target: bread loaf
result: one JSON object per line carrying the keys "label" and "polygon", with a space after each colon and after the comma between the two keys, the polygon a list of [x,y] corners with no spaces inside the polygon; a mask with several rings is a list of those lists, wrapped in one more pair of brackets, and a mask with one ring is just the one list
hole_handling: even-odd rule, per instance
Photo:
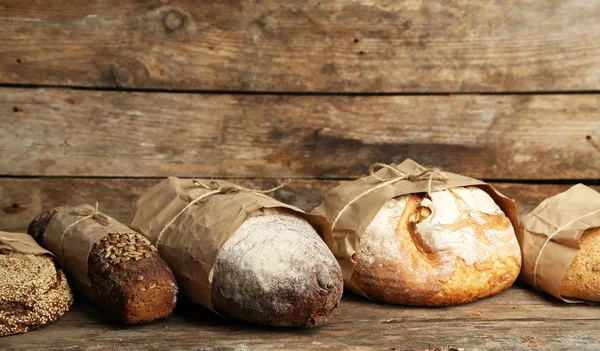
{"label": "bread loaf", "polygon": [[[46,254],[35,254],[18,252],[1,244],[3,240],[0,236],[0,336],[26,332],[52,322],[56,320],[66,313],[72,304],[73,298],[64,273],[55,264],[52,258]],[[11,235],[15,240],[24,241],[19,236],[26,236],[26,234],[2,233]]]}
{"label": "bread loaf", "polygon": [[600,302],[600,222],[600,193],[582,184],[577,184],[565,191],[543,200],[533,211],[522,218],[519,228],[518,237],[523,259],[523,266],[520,278],[532,286],[568,303]]}
{"label": "bread loaf", "polygon": [[442,306],[466,303],[499,293],[509,287],[519,274],[521,260],[519,247],[511,222],[489,195],[478,187],[469,186],[431,192],[431,197],[424,193],[403,195],[387,201],[377,214],[361,237],[358,249],[353,256],[355,264],[351,279],[368,297],[390,303],[435,306]]}
{"label": "bread loaf", "polygon": [[600,223],[598,223],[599,227],[594,227],[586,230],[582,235],[579,243],[580,249],[568,268],[567,272],[563,279],[560,294],[566,298],[593,301],[597,301],[600,294]]}
{"label": "bread loaf", "polygon": [[311,225],[304,219],[281,209],[261,209],[251,214],[228,240],[217,255],[211,294],[211,298],[216,311],[236,318],[264,324],[282,326],[302,326],[309,327],[323,324],[336,307],[341,297],[343,286],[341,271],[334,257]]}
{"label": "bread loaf", "polygon": [[138,202],[131,227],[144,234],[157,248],[176,276],[184,295],[194,302],[226,316],[266,325],[310,327],[323,324],[336,307],[342,294],[343,284],[341,269],[323,239],[330,226],[324,217],[311,215],[264,195],[265,191],[244,188],[230,182],[219,180],[207,182],[169,177],[146,192]]}
{"label": "bread loaf", "polygon": [[[177,286],[172,272],[147,239],[130,229],[122,232],[114,233],[110,232],[93,243],[87,262],[88,266],[87,277],[81,277],[76,272],[66,271],[73,275],[73,279],[82,287],[84,279],[89,279],[91,286],[91,290],[82,289],[83,293],[103,309],[125,323],[132,324],[148,322],[169,316],[172,312],[176,304]],[[31,222],[28,232],[43,245],[44,241],[44,235],[52,218],[60,211],[66,211],[67,207],[61,207],[42,214]]]}

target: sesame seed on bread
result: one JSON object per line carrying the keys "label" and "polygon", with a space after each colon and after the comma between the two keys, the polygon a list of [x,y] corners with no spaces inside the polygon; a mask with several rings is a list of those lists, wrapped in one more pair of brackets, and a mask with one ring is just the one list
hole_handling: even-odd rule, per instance
{"label": "sesame seed on bread", "polygon": [[56,320],[66,313],[72,304],[73,298],[64,273],[56,267],[52,258],[47,255],[39,255],[27,254],[11,251],[2,251],[0,255],[0,336],[23,333],[40,327]]}

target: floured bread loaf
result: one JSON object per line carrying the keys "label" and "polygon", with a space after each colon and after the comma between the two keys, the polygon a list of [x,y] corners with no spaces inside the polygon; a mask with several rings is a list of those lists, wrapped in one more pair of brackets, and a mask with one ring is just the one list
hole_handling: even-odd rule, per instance
{"label": "floured bread loaf", "polygon": [[583,233],[579,242],[580,249],[568,268],[567,272],[563,279],[560,294],[567,298],[572,298],[590,301],[597,301],[600,294],[600,227],[595,227],[587,230]]}
{"label": "floured bread loaf", "polygon": [[261,209],[252,213],[226,242],[217,255],[211,291],[211,299],[217,312],[248,321],[277,326],[314,326],[322,324],[337,306],[342,294],[343,284],[341,270],[333,255],[311,225],[304,219],[290,212],[280,209]]}
{"label": "floured bread loaf", "polygon": [[391,303],[416,305],[441,306],[466,303],[499,293],[509,287],[516,279],[520,271],[521,259],[520,251],[513,227],[509,219],[486,192],[476,187],[471,186],[431,192],[431,197],[424,193],[404,195],[386,202],[361,237],[359,247],[353,257],[355,264],[351,280],[371,298]]}

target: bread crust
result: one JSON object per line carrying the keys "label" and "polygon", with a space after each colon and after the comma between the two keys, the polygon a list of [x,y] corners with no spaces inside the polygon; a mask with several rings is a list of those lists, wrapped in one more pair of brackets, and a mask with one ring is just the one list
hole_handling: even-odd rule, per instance
{"label": "bread crust", "polygon": [[343,282],[341,270],[335,258],[312,226],[304,219],[292,213],[278,209],[263,209],[252,213],[221,249],[217,256],[211,288],[211,300],[217,312],[236,318],[267,325],[311,327],[323,324],[336,308],[341,297],[343,288]]}
{"label": "bread crust", "polygon": [[[91,284],[93,296],[87,296],[103,309],[123,322],[129,324],[134,324],[148,322],[169,316],[175,308],[178,289],[173,273],[148,240],[138,233],[111,233],[96,242],[92,248],[88,260],[88,273]],[[61,208],[56,208],[50,211],[43,213],[31,222],[27,232],[40,242],[51,219]],[[124,248],[131,248],[130,252],[125,252]]]}
{"label": "bread crust", "polygon": [[68,311],[73,301],[72,295],[63,272],[55,266],[53,259],[47,255],[35,255],[9,251],[0,253],[0,336],[22,333],[41,327],[58,319]]}
{"label": "bread crust", "polygon": [[359,248],[353,256],[355,264],[351,280],[371,298],[389,303],[432,306],[446,306],[466,303],[499,293],[512,285],[520,272],[521,258],[518,243],[510,220],[484,191],[476,187],[465,187],[433,192],[430,199],[426,194],[410,194],[387,201],[361,237]]}
{"label": "bread crust", "polygon": [[600,227],[594,227],[586,230],[582,235],[579,243],[580,249],[568,269],[563,279],[560,293],[562,297],[591,301],[598,301],[600,294]]}
{"label": "bread crust", "polygon": [[[124,322],[130,324],[144,323],[169,316],[176,305],[177,287],[173,273],[147,239],[137,233],[111,233],[93,246],[88,263],[88,273],[92,283],[93,295],[93,300],[108,312]],[[122,257],[119,263],[107,255],[106,247],[111,240],[117,243],[130,243],[136,247],[136,251],[143,254],[137,259],[131,259],[124,261],[127,257]]]}

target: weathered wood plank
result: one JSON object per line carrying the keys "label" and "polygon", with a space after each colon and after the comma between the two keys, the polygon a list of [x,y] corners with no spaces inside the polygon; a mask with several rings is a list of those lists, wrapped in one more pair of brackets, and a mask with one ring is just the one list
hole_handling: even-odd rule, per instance
{"label": "weathered wood plank", "polygon": [[600,321],[595,306],[570,305],[518,285],[497,296],[471,304],[446,308],[420,308],[388,305],[371,302],[346,291],[339,308],[326,325],[310,330],[269,328],[225,320],[208,311],[181,300],[174,315],[168,319],[141,326],[121,326],[113,324],[104,314],[82,298],[77,299],[75,307],[57,322],[37,331],[0,339],[0,345],[15,350],[89,350],[108,349],[131,350],[282,350],[424,350],[436,347],[440,349],[450,346],[467,350],[522,350],[541,349],[564,350],[568,349],[596,350],[600,334]]}
{"label": "weathered wood plank", "polygon": [[[99,202],[101,210],[119,220],[128,223],[132,217],[135,203],[147,188],[159,182],[162,179],[120,179],[88,178],[0,178],[0,226],[0,230],[23,230],[35,216],[41,212],[57,206]],[[275,192],[273,197],[309,211],[323,201],[323,194],[344,181],[328,180],[295,180],[288,186]],[[511,184],[503,183],[493,183],[500,191],[512,198],[516,199],[519,212],[522,215],[530,212],[544,199],[566,190],[570,185]],[[246,179],[240,181],[243,185],[258,188],[273,187],[278,181],[270,179]],[[593,187],[600,191],[600,186]]]}
{"label": "weathered wood plank", "polygon": [[114,0],[34,2],[11,0],[0,3],[0,83],[70,85],[94,87],[108,87],[258,91],[383,92],[530,91],[598,90],[600,86],[600,20],[600,3],[596,1],[573,0],[490,2],[423,0],[397,1],[376,0],[367,2],[348,0],[326,1],[214,1],[200,5],[193,0],[151,1]]}
{"label": "weathered wood plank", "polygon": [[363,176],[372,162],[401,162],[408,156],[422,163],[480,178],[495,179],[598,179],[600,165],[600,95],[530,95],[380,96],[358,97],[322,96],[216,95],[156,93],[102,92],[61,89],[5,89],[0,89],[0,174],[10,175],[95,176],[133,176],[265,177],[350,178]]}

